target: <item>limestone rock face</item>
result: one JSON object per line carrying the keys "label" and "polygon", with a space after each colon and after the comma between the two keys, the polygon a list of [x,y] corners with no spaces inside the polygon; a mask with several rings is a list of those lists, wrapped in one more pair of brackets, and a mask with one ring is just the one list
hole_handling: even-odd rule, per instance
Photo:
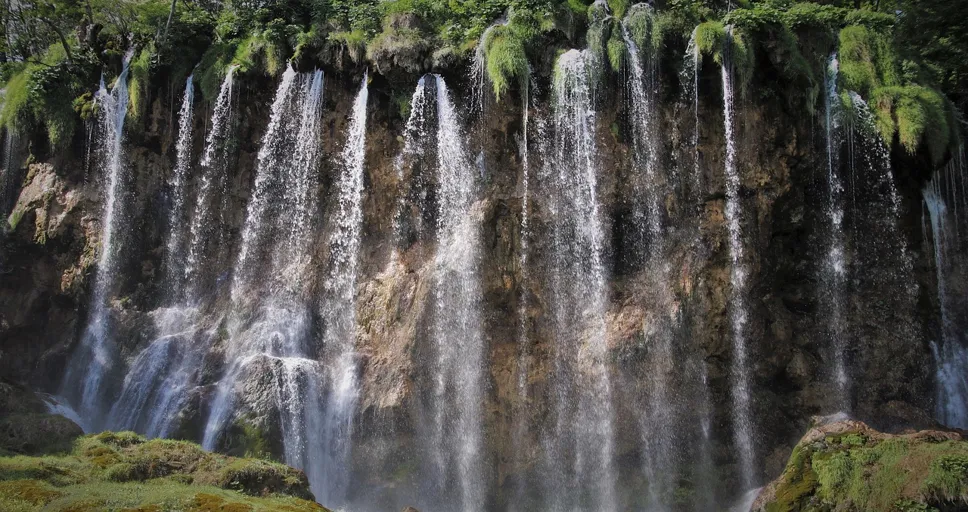
{"label": "limestone rock face", "polygon": [[[611,79],[597,117],[600,200],[607,235],[608,299],[605,341],[615,389],[617,454],[631,464],[641,464],[642,402],[664,377],[682,425],[697,425],[700,410],[690,398],[707,390],[711,425],[730,426],[730,366],[733,350],[729,316],[730,262],[725,212],[724,147],[720,98],[703,96],[699,114],[704,121],[698,147],[700,193],[693,197],[670,196],[660,201],[668,245],[664,268],[653,268],[626,256],[637,250],[627,238],[633,228],[630,147],[622,111],[621,84]],[[821,228],[826,222],[816,181],[826,173],[826,157],[812,119],[791,115],[780,100],[744,103],[737,121],[744,247],[749,256],[748,327],[756,443],[765,477],[776,477],[789,448],[815,415],[830,411],[833,401],[817,263],[824,260]],[[547,169],[532,161],[528,240],[521,240],[522,166],[517,146],[521,135],[521,106],[512,94],[469,121],[467,148],[482,163],[474,212],[481,234],[480,283],[486,371],[484,429],[497,485],[511,482],[540,459],[540,427],[549,413],[555,347],[552,280],[552,209],[535,182]],[[353,428],[356,474],[392,474],[394,478],[371,484],[388,491],[413,475],[407,455],[421,421],[418,396],[431,371],[424,359],[432,314],[435,248],[430,236],[411,236],[395,247],[398,183],[395,158],[402,148],[403,119],[397,99],[413,92],[376,76],[371,85],[367,138],[360,273],[357,279],[356,342],[361,393]],[[0,244],[0,375],[56,391],[67,356],[83,328],[99,243],[100,193],[96,180],[85,181],[82,159],[58,158],[56,162],[32,164]],[[847,353],[853,384],[852,414],[881,429],[932,426],[933,369],[928,341],[936,331],[933,276],[922,241],[919,192],[923,173],[901,160],[895,170],[902,186],[901,234],[915,262],[911,302],[896,281],[870,278],[851,284],[856,291],[846,308],[851,327]],[[124,272],[111,311],[126,365],[153,335],[152,311],[165,306],[161,274],[176,123],[164,99],[178,95],[160,87],[147,126],[129,140],[127,155],[133,177],[130,237],[124,252]],[[262,77],[245,80],[234,131],[238,143],[221,200],[225,203],[225,254],[236,254],[274,83]],[[320,217],[335,209],[332,189],[337,170],[331,158],[342,149],[351,104],[363,70],[347,70],[326,81]],[[200,366],[200,379],[179,415],[179,435],[198,440],[227,352],[220,338]],[[280,428],[264,381],[274,361],[254,361],[238,382],[244,399],[239,416],[270,438]],[[676,170],[691,166],[695,152],[671,128],[661,142],[662,166]],[[405,46],[370,58],[417,72],[431,65],[421,48]],[[729,469],[736,456],[729,434],[711,436],[714,462]],[[434,224],[430,195],[404,214],[405,222]],[[671,356],[658,357],[654,339],[671,325],[678,333]],[[219,304],[206,312],[212,332],[225,329]],[[226,287],[233,258],[224,259],[215,287]],[[669,101],[659,116],[668,123],[684,114]],[[547,98],[535,98],[533,119],[548,117]],[[196,111],[196,133],[203,133],[208,111]],[[519,256],[526,241],[531,252],[525,269]],[[449,70],[448,83],[463,84],[459,71]],[[733,477],[728,469],[719,485],[730,489]],[[406,34],[406,19],[387,29]],[[455,98],[469,98],[470,92],[457,85]],[[871,247],[872,259],[891,248]],[[679,368],[687,353],[695,366]],[[323,241],[332,227],[320,227]],[[278,441],[267,448],[279,455]],[[716,81],[704,76],[703,88]],[[523,380],[530,393],[518,392]],[[316,254],[327,256],[320,242]]]}

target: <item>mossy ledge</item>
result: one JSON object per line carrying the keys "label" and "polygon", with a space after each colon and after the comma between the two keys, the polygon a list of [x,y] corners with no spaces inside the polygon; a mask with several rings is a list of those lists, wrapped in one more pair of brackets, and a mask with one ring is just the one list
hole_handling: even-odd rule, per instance
{"label": "mossy ledge", "polygon": [[232,457],[206,452],[192,442],[158,439],[148,440],[132,432],[103,432],[77,438],[69,452],[35,456],[16,456],[0,457],[0,510],[10,511],[33,510],[120,510],[251,511],[274,510],[322,512],[328,510],[314,502],[305,473],[284,465],[259,459]]}
{"label": "mossy ledge", "polygon": [[763,489],[751,510],[759,512],[780,512],[842,510],[868,510],[904,512],[964,510],[968,502],[968,444],[959,433],[943,431],[924,431],[900,435],[883,434],[858,421],[844,420],[829,422],[820,419],[796,446],[782,475]]}

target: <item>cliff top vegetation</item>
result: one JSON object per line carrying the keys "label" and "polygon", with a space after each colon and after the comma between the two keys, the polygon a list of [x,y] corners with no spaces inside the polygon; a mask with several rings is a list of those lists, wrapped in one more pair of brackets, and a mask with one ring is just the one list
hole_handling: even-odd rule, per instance
{"label": "cliff top vegetation", "polygon": [[127,62],[130,67],[130,112],[136,120],[145,113],[153,87],[180,82],[192,72],[205,98],[212,99],[230,66],[241,76],[279,74],[289,63],[300,68],[350,69],[367,65],[386,77],[399,79],[434,70],[466,68],[476,57],[498,100],[536,74],[547,76],[556,56],[567,49],[589,47],[617,74],[627,65],[628,41],[658,57],[665,67],[680,65],[688,41],[694,36],[701,53],[719,64],[728,53],[745,96],[781,94],[795,108],[817,111],[828,54],[840,50],[843,88],[854,90],[874,105],[881,134],[913,153],[924,146],[938,164],[958,138],[959,114],[968,104],[968,27],[957,0],[836,0],[812,2],[785,0],[653,0],[636,4],[629,0],[296,0],[281,2],[244,0],[29,0],[0,6],[0,83],[5,85],[0,122],[6,129],[45,134],[52,149],[71,142],[78,122],[94,113],[92,92],[103,72],[109,84]]}

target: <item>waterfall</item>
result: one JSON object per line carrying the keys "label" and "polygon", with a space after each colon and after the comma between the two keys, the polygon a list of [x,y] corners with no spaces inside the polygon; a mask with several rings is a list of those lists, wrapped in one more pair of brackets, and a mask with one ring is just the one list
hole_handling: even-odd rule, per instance
{"label": "waterfall", "polygon": [[[968,308],[968,303],[962,295],[957,293],[965,279],[965,259],[959,234],[960,222],[958,209],[959,199],[964,190],[959,190],[958,181],[964,184],[965,170],[962,155],[958,154],[947,165],[944,170],[937,171],[923,190],[924,203],[929,215],[938,291],[938,303],[941,315],[940,340],[930,343],[936,366],[937,393],[936,406],[936,416],[939,422],[949,427],[968,428],[968,349],[964,335],[965,328],[961,313]],[[927,238],[927,226],[923,230]]]}
{"label": "waterfall", "polygon": [[261,142],[253,191],[242,232],[242,241],[233,277],[231,310],[227,322],[224,354],[227,365],[217,387],[203,436],[203,447],[214,450],[230,420],[238,420],[235,409],[248,407],[249,393],[256,391],[278,412],[285,463],[306,471],[314,492],[325,493],[325,484],[317,458],[329,449],[320,433],[324,431],[324,370],[318,359],[318,346],[312,338],[311,296],[314,285],[314,268],[309,258],[315,230],[312,220],[316,215],[317,169],[321,152],[323,75],[321,71],[297,73],[290,67],[283,75],[272,104],[269,124]]}
{"label": "waterfall", "polygon": [[[431,90],[426,86],[427,76],[420,78],[410,101],[410,112],[404,131],[404,146],[402,151],[397,157],[394,164],[399,192],[393,222],[393,260],[398,261],[400,251],[405,248],[405,242],[408,242],[410,227],[407,222],[410,216],[407,210],[408,201],[417,188],[415,164],[425,157],[428,151],[426,134],[429,129],[429,121],[427,112],[431,99]],[[420,230],[418,225],[416,231]]]}
{"label": "waterfall", "polygon": [[106,195],[101,216],[101,243],[90,313],[78,346],[70,359],[62,384],[62,395],[70,398],[73,407],[85,421],[82,426],[86,432],[96,431],[102,427],[105,401],[109,391],[103,380],[113,369],[116,359],[116,349],[110,337],[112,332],[110,307],[108,301],[117,284],[117,277],[121,272],[121,252],[125,235],[124,228],[126,218],[124,214],[125,202],[129,193],[129,176],[124,162],[123,145],[123,131],[129,97],[127,88],[128,66],[132,53],[130,50],[124,60],[123,69],[109,93],[102,78],[96,100],[99,106],[98,130],[100,135],[98,150],[99,161],[105,184]]}
{"label": "waterfall", "polygon": [[[920,301],[918,280],[915,275],[913,259],[907,247],[908,243],[901,228],[901,202],[893,174],[889,147],[879,134],[873,113],[859,95],[850,91],[846,96],[845,109],[850,113],[847,117],[848,157],[852,203],[849,217],[851,221],[850,300],[855,303],[876,303],[879,307],[866,309],[864,321],[851,328],[858,336],[902,340],[919,339],[923,335],[920,321],[898,322],[894,312],[916,310]],[[858,346],[855,358],[859,361],[862,370],[868,358],[863,346]]]}
{"label": "waterfall", "polygon": [[178,117],[178,134],[176,142],[176,161],[171,182],[171,205],[169,215],[169,232],[165,260],[166,275],[165,280],[169,287],[169,291],[176,299],[181,293],[186,255],[182,252],[185,236],[183,229],[184,223],[184,207],[186,200],[191,158],[193,123],[193,109],[194,95],[193,76],[188,76]]}
{"label": "waterfall", "polygon": [[201,300],[200,295],[214,284],[207,272],[209,263],[217,257],[212,253],[223,243],[221,217],[223,209],[218,197],[226,195],[228,156],[228,141],[233,117],[232,100],[235,66],[229,67],[221,85],[212,114],[210,130],[206,137],[205,146],[199,165],[200,169],[196,198],[188,234],[189,244],[187,256],[185,260],[183,282],[189,286],[184,292],[184,298],[191,304]]}
{"label": "waterfall", "polygon": [[461,510],[478,510],[483,506],[486,490],[482,469],[483,435],[482,413],[484,378],[483,356],[484,352],[480,312],[481,294],[478,271],[479,263],[479,215],[472,210],[477,194],[475,170],[464,146],[464,134],[445,82],[442,77],[435,75],[437,103],[437,197],[436,254],[434,260],[433,366],[434,378],[433,401],[431,405],[433,457],[437,471],[436,480],[440,490],[445,490],[451,477],[455,478]]}
{"label": "waterfall", "polygon": [[690,142],[693,156],[692,183],[692,194],[695,199],[701,197],[702,189],[702,180],[700,155],[699,151],[700,129],[699,104],[699,80],[702,62],[702,55],[696,40],[696,30],[694,29],[687,45],[686,54],[680,74],[680,78],[683,88],[683,97],[686,103],[692,106],[694,126]]}
{"label": "waterfall", "polygon": [[629,33],[627,25],[633,16],[646,16],[651,31],[654,14],[650,6],[640,4],[631,11],[622,26],[623,36],[629,56],[628,60],[631,76],[627,84],[631,101],[629,115],[632,129],[635,170],[637,174],[631,177],[634,209],[633,221],[638,231],[635,237],[639,242],[633,250],[645,265],[650,282],[649,307],[654,313],[655,324],[643,326],[643,335],[650,347],[646,370],[648,386],[640,420],[644,470],[648,486],[646,492],[650,510],[661,510],[664,504],[671,503],[678,471],[675,438],[677,430],[674,393],[676,369],[673,341],[676,310],[670,285],[671,271],[666,252],[668,244],[663,224],[664,201],[669,191],[660,170],[658,92],[658,58],[650,43],[651,34],[644,35],[647,45],[640,49]]}
{"label": "waterfall", "polygon": [[4,166],[0,170],[0,216],[6,216],[14,206],[18,198],[19,188],[15,185],[21,180],[21,174],[20,170],[22,161],[19,155],[20,145],[20,138],[15,130],[8,127],[4,130],[5,136],[2,165]]}
{"label": "waterfall", "polygon": [[570,50],[559,57],[556,64],[552,95],[554,137],[552,151],[543,172],[548,181],[549,209],[555,213],[552,223],[551,272],[551,295],[553,299],[554,360],[551,386],[554,427],[544,438],[546,495],[551,510],[593,505],[598,510],[615,510],[618,506],[615,490],[616,471],[613,465],[613,412],[611,402],[611,385],[605,345],[605,316],[608,291],[603,257],[605,234],[598,201],[596,130],[592,99],[592,68],[595,58],[589,51]]}
{"label": "waterfall", "polygon": [[356,293],[363,222],[362,203],[366,141],[366,126],[368,91],[366,74],[354,103],[347,138],[339,159],[340,175],[337,183],[338,207],[334,230],[330,238],[331,260],[325,285],[326,295],[321,309],[325,325],[323,343],[325,360],[328,364],[329,393],[326,400],[325,415],[321,435],[328,450],[311,458],[313,463],[319,467],[313,472],[319,475],[314,487],[321,493],[316,496],[318,500],[331,506],[341,505],[345,500],[349,479],[352,422],[359,393],[357,374],[359,357],[356,351]]}
{"label": "waterfall", "polygon": [[750,388],[750,372],[749,368],[746,325],[748,320],[746,299],[747,289],[747,270],[744,252],[742,225],[743,214],[740,193],[741,181],[736,162],[736,144],[735,140],[733,70],[728,48],[733,42],[728,38],[721,69],[724,101],[724,127],[726,146],[725,164],[726,186],[726,200],[725,215],[727,223],[729,240],[731,290],[729,296],[729,313],[733,338],[733,352],[730,370],[730,378],[732,401],[732,415],[734,442],[738,452],[743,489],[750,489],[754,483],[754,459],[753,434]]}
{"label": "waterfall", "polygon": [[828,220],[827,253],[821,272],[820,280],[823,284],[821,296],[824,306],[824,315],[832,354],[834,382],[837,392],[835,403],[837,410],[848,411],[850,407],[850,383],[845,358],[848,334],[844,308],[847,274],[843,228],[844,211],[842,198],[843,190],[839,170],[842,136],[840,132],[841,118],[840,96],[838,90],[839,65],[837,55],[833,54],[829,58],[825,80],[825,121],[828,171],[827,176],[827,197],[826,212]]}
{"label": "waterfall", "polygon": [[[178,412],[184,407],[206,354],[218,334],[212,320],[201,317],[199,291],[205,288],[199,282],[210,282],[204,272],[211,256],[206,248],[222,229],[215,217],[217,210],[217,196],[224,193],[225,167],[223,160],[229,124],[233,69],[229,68],[213,111],[212,128],[207,137],[205,150],[200,165],[199,188],[192,217],[185,220],[184,207],[188,198],[188,186],[191,157],[193,82],[189,76],[179,116],[179,131],[176,143],[176,159],[172,182],[172,203],[169,217],[171,226],[165,259],[168,266],[164,283],[169,291],[169,304],[151,313],[158,335],[134,360],[123,382],[120,396],[110,409],[109,426],[116,430],[134,430],[150,437],[168,437],[177,426]],[[187,249],[181,244],[187,241]]]}

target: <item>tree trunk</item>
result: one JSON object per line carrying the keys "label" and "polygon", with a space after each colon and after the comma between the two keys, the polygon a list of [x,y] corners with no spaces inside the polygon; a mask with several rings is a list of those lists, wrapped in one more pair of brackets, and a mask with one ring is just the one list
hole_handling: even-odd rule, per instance
{"label": "tree trunk", "polygon": [[73,62],[73,58],[71,50],[68,42],[66,37],[61,29],[54,23],[48,19],[44,18],[39,18],[55,32],[59,39],[65,51],[67,62]]}
{"label": "tree trunk", "polygon": [[167,39],[167,35],[173,16],[176,6],[177,0],[172,0],[169,13],[164,32],[162,36],[162,43]]}

